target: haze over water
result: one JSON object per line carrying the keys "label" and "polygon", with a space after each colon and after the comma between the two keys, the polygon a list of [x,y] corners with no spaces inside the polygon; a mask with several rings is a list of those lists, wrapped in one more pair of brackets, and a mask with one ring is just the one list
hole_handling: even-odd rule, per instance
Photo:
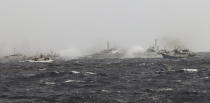
{"label": "haze over water", "polygon": [[16,1],[10,0],[2,0],[0,3],[0,50],[1,55],[7,55],[12,53],[15,47],[17,52],[29,53],[44,52],[52,50],[57,52],[72,53],[72,55],[80,55],[87,51],[93,51],[96,49],[101,49],[105,48],[108,39],[114,47],[127,48],[131,48],[137,45],[146,48],[154,42],[154,39],[158,39],[161,45],[164,47],[171,41],[180,41],[184,46],[193,50],[194,51],[209,51],[210,49],[209,43],[210,33],[210,13],[209,0],[178,0],[174,1],[162,0],[98,0],[32,0],[20,0]]}

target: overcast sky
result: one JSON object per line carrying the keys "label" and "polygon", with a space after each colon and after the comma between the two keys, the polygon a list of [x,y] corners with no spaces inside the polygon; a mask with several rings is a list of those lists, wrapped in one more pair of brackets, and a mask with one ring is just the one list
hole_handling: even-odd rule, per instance
{"label": "overcast sky", "polygon": [[188,47],[194,50],[210,50],[210,0],[0,0],[0,40],[1,52],[11,50],[12,48],[28,50],[47,50],[51,49],[58,50],[62,50],[70,48],[91,48],[95,46],[104,46],[106,41],[108,40],[115,45],[126,47],[134,45],[139,45],[146,47],[153,43],[153,40],[157,38],[161,43],[166,39],[170,40],[177,39],[183,42]]}

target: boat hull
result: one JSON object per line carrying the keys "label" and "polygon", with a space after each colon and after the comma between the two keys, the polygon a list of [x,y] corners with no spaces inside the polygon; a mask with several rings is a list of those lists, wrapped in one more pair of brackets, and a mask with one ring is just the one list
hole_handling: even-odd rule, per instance
{"label": "boat hull", "polygon": [[179,56],[181,57],[175,56],[173,56],[165,54],[160,54],[164,57],[163,58],[168,59],[172,59],[185,58],[183,57]]}
{"label": "boat hull", "polygon": [[55,61],[53,60],[42,60],[38,61],[32,60],[28,60],[25,62],[36,63],[53,63]]}

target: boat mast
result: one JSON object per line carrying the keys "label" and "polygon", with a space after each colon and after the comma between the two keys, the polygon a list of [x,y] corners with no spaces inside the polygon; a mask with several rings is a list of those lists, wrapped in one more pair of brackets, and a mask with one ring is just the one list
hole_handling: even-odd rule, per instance
{"label": "boat mast", "polygon": [[157,50],[159,50],[158,41],[156,38],[155,41],[154,48]]}
{"label": "boat mast", "polygon": [[110,44],[108,40],[107,43],[107,49],[110,49]]}
{"label": "boat mast", "polygon": [[154,44],[156,48],[157,44],[157,39],[155,39],[155,44]]}
{"label": "boat mast", "polygon": [[13,53],[14,56],[16,53],[16,48],[14,48],[13,51],[14,55]]}

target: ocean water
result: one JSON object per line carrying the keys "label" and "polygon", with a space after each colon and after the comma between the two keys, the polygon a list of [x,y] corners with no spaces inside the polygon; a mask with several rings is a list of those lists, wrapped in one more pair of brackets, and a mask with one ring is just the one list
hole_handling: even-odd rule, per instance
{"label": "ocean water", "polygon": [[0,63],[0,103],[209,103],[210,99],[210,57],[205,54],[200,54],[198,57],[185,59],[143,59],[139,58],[131,59],[102,59],[98,60],[84,59],[65,61],[57,61],[54,63],[37,63],[15,62]]}

